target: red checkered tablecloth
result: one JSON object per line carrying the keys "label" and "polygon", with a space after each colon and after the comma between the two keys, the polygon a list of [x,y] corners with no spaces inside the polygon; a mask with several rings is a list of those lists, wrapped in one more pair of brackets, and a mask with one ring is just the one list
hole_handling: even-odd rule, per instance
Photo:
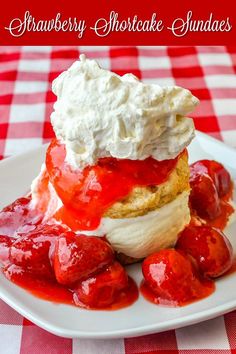
{"label": "red checkered tablecloth", "polygon": [[[20,153],[33,147],[39,146],[50,139],[54,135],[50,125],[50,115],[55,97],[51,91],[51,82],[60,72],[68,68],[80,53],[85,53],[88,57],[97,59],[102,67],[112,70],[120,74],[131,72],[146,82],[157,83],[161,85],[176,84],[189,89],[201,100],[201,104],[193,115],[196,128],[215,137],[236,148],[236,47],[87,47],[18,47],[0,47],[0,158]],[[137,338],[107,340],[63,339],[50,334],[31,323],[18,314],[0,300],[0,354],[35,354],[39,353],[56,354],[114,354],[169,353],[196,354],[207,353],[216,354],[236,353],[236,311],[203,323],[185,328]]]}

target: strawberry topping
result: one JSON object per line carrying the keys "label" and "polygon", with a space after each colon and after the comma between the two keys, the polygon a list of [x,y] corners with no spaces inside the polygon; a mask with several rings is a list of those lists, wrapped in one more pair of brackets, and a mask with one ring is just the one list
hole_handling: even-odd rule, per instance
{"label": "strawberry topping", "polygon": [[191,181],[194,181],[195,177],[199,176],[200,175],[206,175],[210,176],[217,190],[219,197],[223,197],[224,196],[230,191],[231,187],[231,178],[229,173],[222,164],[216,161],[212,160],[199,160],[191,165],[190,169],[191,171]]}
{"label": "strawberry topping", "polygon": [[145,297],[153,302],[170,306],[179,306],[187,304],[190,302],[198,300],[211,294],[214,289],[214,283],[211,281],[200,277],[188,257],[184,252],[173,249],[166,249],[153,254],[145,259],[142,266],[142,269],[145,281],[140,288]]}
{"label": "strawberry topping", "polygon": [[224,167],[223,165],[215,161],[209,160],[201,160],[194,163],[190,166],[190,184],[191,188],[190,199],[190,205],[192,213],[192,219],[193,223],[199,217],[209,225],[222,229],[224,229],[230,216],[235,211],[229,201],[232,198],[233,186],[229,173]]}
{"label": "strawberry topping", "polygon": [[101,272],[79,283],[74,290],[74,300],[76,304],[90,308],[103,308],[110,305],[116,301],[117,297],[121,295],[121,291],[128,287],[128,278],[127,274],[125,270],[118,262],[115,262],[109,266]]}
{"label": "strawberry topping", "polygon": [[128,195],[135,186],[157,185],[166,181],[176,165],[179,157],[171,160],[158,161],[150,157],[144,160],[129,160],[125,159],[119,160],[115,158],[101,158],[95,166],[89,166],[82,170],[73,170],[66,162],[66,152],[65,145],[54,139],[51,143],[48,149],[46,159],[46,165],[50,180],[56,191],[63,203],[63,207],[56,213],[55,217],[69,226],[72,230],[94,230],[99,224],[102,216],[107,209],[118,200]]}
{"label": "strawberry topping", "polygon": [[197,264],[202,274],[206,276],[214,278],[220,276],[229,270],[232,265],[233,261],[233,250],[231,245],[229,241],[226,237],[221,231],[216,229],[209,226],[189,226],[181,233],[176,246],[178,250],[179,249],[184,251],[193,257]]}
{"label": "strawberry topping", "polygon": [[72,232],[67,232],[59,237],[56,242],[54,261],[54,267],[56,278],[59,283],[67,286],[72,285],[82,279],[85,279],[96,273],[112,262],[114,259],[114,253],[110,245],[106,242],[97,237],[91,236],[90,237],[83,235],[77,235]]}
{"label": "strawberry topping", "polygon": [[48,278],[54,277],[54,273],[51,264],[51,258],[54,253],[55,240],[66,230],[62,226],[58,225],[42,225],[35,230],[26,234],[24,234],[18,238],[12,243],[10,247],[9,258],[10,263],[14,264],[20,267],[26,271],[42,277]]}

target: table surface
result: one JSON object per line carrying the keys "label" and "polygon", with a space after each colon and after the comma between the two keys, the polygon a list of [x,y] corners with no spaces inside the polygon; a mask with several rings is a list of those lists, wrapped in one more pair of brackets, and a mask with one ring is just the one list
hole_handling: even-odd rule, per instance
{"label": "table surface", "polygon": [[[121,75],[131,72],[147,83],[157,83],[161,85],[170,85],[175,84],[189,89],[200,99],[201,103],[193,115],[196,128],[236,148],[236,47],[88,47],[53,47],[49,46],[37,47],[0,47],[0,159],[20,153],[49,141],[54,136],[50,123],[50,116],[55,98],[51,91],[51,82],[59,73],[68,68],[81,53],[85,53],[88,57],[97,59],[101,66],[116,72]],[[30,322],[17,313],[0,300],[0,354],[35,354],[39,353],[56,354],[109,354],[174,353],[192,354],[199,353],[223,354],[236,352],[236,311],[206,322],[181,329],[136,338],[108,340],[68,339],[61,338],[48,333]]]}

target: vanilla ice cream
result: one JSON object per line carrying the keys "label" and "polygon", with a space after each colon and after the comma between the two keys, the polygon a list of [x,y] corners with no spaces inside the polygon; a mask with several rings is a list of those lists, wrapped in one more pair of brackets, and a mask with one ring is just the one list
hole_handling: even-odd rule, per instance
{"label": "vanilla ice cream", "polygon": [[157,251],[164,248],[173,247],[177,240],[177,236],[190,221],[190,211],[188,205],[189,191],[184,191],[176,198],[171,202],[158,209],[150,212],[142,216],[132,218],[114,219],[104,217],[101,221],[99,228],[90,232],[84,230],[82,234],[100,236],[105,236],[112,246],[114,250],[134,258],[144,258]]}
{"label": "vanilla ice cream", "polygon": [[121,159],[142,160],[150,156],[157,160],[162,160],[175,158],[190,142],[194,136],[194,126],[191,119],[185,117],[188,113],[192,112],[198,103],[198,99],[187,90],[176,86],[161,87],[155,84],[145,84],[141,82],[132,74],[121,76],[100,68],[96,61],[87,59],[84,55],[80,55],[80,61],[75,62],[69,69],[61,74],[53,83],[53,91],[57,96],[57,100],[54,106],[54,111],[51,116],[51,121],[56,135],[66,146],[68,163],[75,168],[83,168],[87,165],[94,165],[99,158],[112,156]]}

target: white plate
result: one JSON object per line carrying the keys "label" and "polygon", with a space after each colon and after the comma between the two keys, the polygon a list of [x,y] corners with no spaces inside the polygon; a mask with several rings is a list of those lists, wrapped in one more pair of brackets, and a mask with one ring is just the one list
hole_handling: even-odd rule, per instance
{"label": "white plate", "polygon": [[[216,290],[213,295],[205,299],[181,308],[172,308],[157,306],[146,301],[141,295],[136,303],[125,309],[114,311],[89,311],[66,305],[56,304],[38,299],[26,291],[6,280],[4,276],[0,274],[0,297],[18,312],[39,326],[57,335],[72,338],[107,338],[137,336],[181,327],[209,319],[230,311],[236,308],[236,273],[216,281]],[[22,155],[7,159],[0,163],[0,207],[2,207],[28,191],[31,181],[38,173],[45,154],[45,146]],[[215,159],[223,163],[230,170],[232,177],[236,180],[236,151],[226,146],[220,142],[201,133],[197,133],[197,137],[190,146],[189,150],[191,162],[203,158]],[[139,285],[141,278],[140,265],[131,265],[127,270]],[[236,251],[236,222],[226,232]]]}

